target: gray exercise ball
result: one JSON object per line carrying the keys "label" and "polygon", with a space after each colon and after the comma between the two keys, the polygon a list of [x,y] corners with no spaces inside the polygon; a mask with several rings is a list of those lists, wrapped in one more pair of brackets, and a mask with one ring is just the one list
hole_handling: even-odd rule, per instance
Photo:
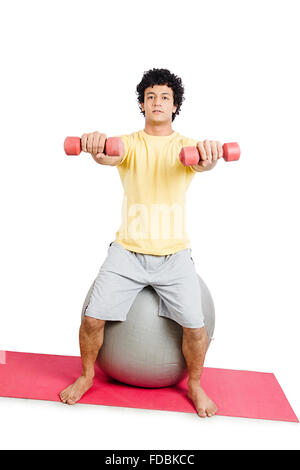
{"label": "gray exercise ball", "polygon": [[[140,387],[155,388],[175,385],[187,375],[187,367],[182,351],[182,328],[179,324],[172,320],[158,315],[159,305],[159,296],[150,285],[141,290],[135,299],[127,315],[126,321],[107,321],[105,325],[103,345],[99,353],[98,359],[101,369],[109,376],[121,382]],[[202,297],[202,303],[205,325],[210,343],[214,331],[215,321],[215,311],[212,297],[203,280],[198,276]],[[82,318],[89,301],[93,286],[92,284],[84,302],[82,313]]]}

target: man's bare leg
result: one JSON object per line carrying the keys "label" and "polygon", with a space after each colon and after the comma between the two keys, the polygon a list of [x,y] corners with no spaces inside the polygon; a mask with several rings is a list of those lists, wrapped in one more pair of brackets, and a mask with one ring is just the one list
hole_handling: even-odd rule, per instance
{"label": "man's bare leg", "polygon": [[188,369],[188,396],[193,402],[199,416],[204,418],[205,416],[211,417],[216,413],[217,408],[213,401],[208,397],[203,389],[200,385],[200,379],[202,372],[205,357],[208,345],[208,339],[205,327],[199,328],[183,328],[182,350],[186,361]]}
{"label": "man's bare leg", "polygon": [[80,348],[82,364],[82,375],[72,384],[60,393],[61,401],[70,405],[74,405],[93,384],[93,380],[95,373],[95,363],[100,349],[103,343],[105,321],[86,316],[84,316],[80,327],[79,336]]}

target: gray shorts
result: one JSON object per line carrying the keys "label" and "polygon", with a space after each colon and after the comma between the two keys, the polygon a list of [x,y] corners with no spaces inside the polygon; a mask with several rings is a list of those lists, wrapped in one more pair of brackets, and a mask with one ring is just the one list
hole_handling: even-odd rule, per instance
{"label": "gray shorts", "polygon": [[174,320],[182,326],[190,328],[200,328],[204,326],[204,319],[201,300],[201,290],[198,277],[191,254],[191,249],[187,248],[172,254],[161,256],[137,253],[126,249],[120,244],[114,241],[110,243],[106,259],[102,265],[92,287],[90,299],[85,311],[85,315],[98,319],[113,321],[125,321],[127,314],[137,295],[143,288],[149,285],[156,291],[159,297],[159,315]]}

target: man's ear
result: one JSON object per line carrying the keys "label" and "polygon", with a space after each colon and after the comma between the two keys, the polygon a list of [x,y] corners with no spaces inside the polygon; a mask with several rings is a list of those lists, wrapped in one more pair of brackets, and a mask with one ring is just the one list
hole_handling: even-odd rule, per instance
{"label": "man's ear", "polygon": [[144,112],[145,112],[144,107],[144,103],[140,103],[141,110]]}

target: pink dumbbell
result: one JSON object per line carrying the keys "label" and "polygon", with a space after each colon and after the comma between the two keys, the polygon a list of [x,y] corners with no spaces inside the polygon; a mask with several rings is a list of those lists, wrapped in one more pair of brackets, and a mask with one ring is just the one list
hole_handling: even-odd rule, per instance
{"label": "pink dumbbell", "polygon": [[[106,139],[105,144],[104,153],[109,156],[122,156],[124,152],[124,145],[122,141],[119,137],[112,137]],[[64,150],[67,155],[79,155],[82,150],[81,145],[81,141],[80,137],[66,137],[64,144]]]}
{"label": "pink dumbbell", "polygon": [[[197,165],[200,160],[200,155],[197,147],[191,146],[186,146],[188,147],[183,147],[179,155],[180,161],[184,166],[188,166]],[[224,160],[228,162],[231,161],[235,161],[239,160],[241,151],[238,143],[234,142],[230,143],[226,143],[222,146],[223,150],[223,156]]]}

